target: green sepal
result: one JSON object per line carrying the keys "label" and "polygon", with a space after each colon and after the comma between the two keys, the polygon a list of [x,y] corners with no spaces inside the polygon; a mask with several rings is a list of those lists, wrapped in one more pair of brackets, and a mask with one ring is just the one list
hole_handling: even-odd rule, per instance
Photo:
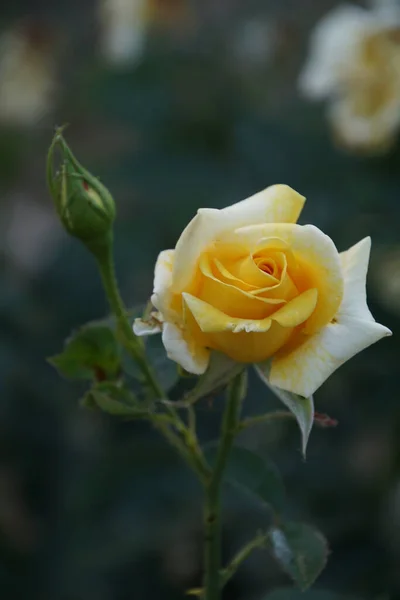
{"label": "green sepal", "polygon": [[272,385],[269,381],[270,365],[270,361],[255,365],[256,371],[262,380],[267,386],[292,413],[295,417],[301,431],[302,443],[302,453],[305,458],[308,440],[310,435],[314,420],[314,406],[313,397],[306,398],[290,392],[283,390]]}

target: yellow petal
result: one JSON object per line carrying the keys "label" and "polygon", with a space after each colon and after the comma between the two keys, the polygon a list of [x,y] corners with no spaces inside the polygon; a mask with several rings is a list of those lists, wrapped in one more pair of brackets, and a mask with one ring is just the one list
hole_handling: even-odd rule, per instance
{"label": "yellow petal", "polygon": [[248,254],[245,258],[235,261],[229,264],[229,271],[238,278],[250,284],[250,283],[257,289],[278,285],[280,278],[278,278],[261,270],[256,263],[252,255]]}
{"label": "yellow petal", "polygon": [[230,225],[229,229],[260,223],[295,223],[298,219],[305,202],[305,198],[288,186],[283,184],[277,184],[269,187],[244,200],[222,210],[221,212]]}
{"label": "yellow petal", "polygon": [[314,288],[304,292],[279,309],[270,318],[284,327],[295,327],[306,321],[312,314],[317,304],[318,290]]}
{"label": "yellow petal", "polygon": [[207,255],[203,255],[200,262],[200,269],[203,275],[200,289],[196,295],[201,299],[228,315],[239,318],[252,319],[261,319],[265,318],[275,311],[277,305],[285,303],[285,300],[281,298],[276,299],[263,298],[256,296],[244,291],[233,285],[225,283],[214,276],[211,269],[209,258]]}
{"label": "yellow petal", "polygon": [[[215,267],[216,274],[218,279],[223,282],[228,284],[233,285],[244,291],[250,292],[259,290],[258,286],[248,283],[237,277],[221,263],[218,259],[214,258],[212,262]],[[273,281],[277,282],[276,280]]]}
{"label": "yellow petal", "polygon": [[286,328],[279,325],[276,321],[272,321],[270,329],[265,332],[250,332],[242,331],[238,333],[228,332],[212,333],[208,334],[209,346],[224,353],[237,362],[250,363],[255,363],[264,361],[272,356],[283,346],[287,343],[293,332],[292,328]]}
{"label": "yellow petal", "polygon": [[220,236],[237,228],[253,224],[278,222],[291,223],[296,221],[306,199],[286,185],[274,185],[243,201],[221,210],[211,209],[200,209],[194,218],[185,229],[177,242],[173,270],[173,281],[172,286],[175,293],[181,292],[189,285],[196,270],[199,258],[212,242],[219,240]]}
{"label": "yellow petal", "polygon": [[199,345],[194,338],[190,336],[190,332],[186,330],[184,331],[177,326],[171,323],[163,323],[162,340],[167,353],[167,357],[181,365],[187,371],[194,374],[201,375],[206,371],[209,361],[209,350],[203,346]]}
{"label": "yellow petal", "polygon": [[182,295],[186,304],[197,322],[202,332],[206,333],[228,331],[238,333],[242,331],[249,332],[263,332],[268,331],[271,326],[271,319],[267,318],[258,320],[254,320],[232,317],[224,313],[206,302],[187,293],[183,293]]}
{"label": "yellow petal", "polygon": [[288,341],[294,329],[282,327],[278,322],[267,319],[252,321],[230,317],[204,302],[184,292],[184,300],[205,337],[205,342],[209,348],[221,351],[234,360],[247,363],[258,362],[265,360],[271,356]]}
{"label": "yellow petal", "polygon": [[343,295],[343,274],[339,254],[332,240],[317,228],[311,225],[302,226],[294,224],[267,224],[258,226],[246,227],[237,230],[226,235],[225,241],[232,243],[236,242],[242,245],[257,245],[261,238],[278,237],[288,244],[296,260],[298,267],[294,273],[289,268],[289,273],[300,292],[313,288],[318,289],[318,299],[316,308],[306,324],[305,332],[309,334],[317,331],[330,322],[335,315],[341,303]]}

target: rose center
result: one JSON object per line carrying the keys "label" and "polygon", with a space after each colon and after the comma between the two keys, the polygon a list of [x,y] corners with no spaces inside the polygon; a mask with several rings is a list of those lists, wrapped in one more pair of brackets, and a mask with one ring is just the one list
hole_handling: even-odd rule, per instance
{"label": "rose center", "polygon": [[276,262],[271,258],[259,258],[256,262],[258,268],[262,271],[268,274],[268,275],[275,276],[277,275],[278,269]]}

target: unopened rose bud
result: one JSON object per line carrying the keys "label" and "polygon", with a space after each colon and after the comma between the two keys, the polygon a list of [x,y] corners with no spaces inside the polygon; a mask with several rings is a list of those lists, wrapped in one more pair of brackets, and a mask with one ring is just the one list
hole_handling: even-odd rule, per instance
{"label": "unopened rose bud", "polygon": [[[115,216],[115,206],[113,198],[105,186],[95,177],[88,172],[75,158],[65,141],[60,130],[56,132],[48,154],[47,171],[48,185],[55,204],[56,209],[61,221],[68,232],[82,241],[92,252],[96,252],[98,247],[103,245],[111,238],[112,226]],[[61,154],[61,163],[58,171],[54,174],[54,153],[57,146]]]}

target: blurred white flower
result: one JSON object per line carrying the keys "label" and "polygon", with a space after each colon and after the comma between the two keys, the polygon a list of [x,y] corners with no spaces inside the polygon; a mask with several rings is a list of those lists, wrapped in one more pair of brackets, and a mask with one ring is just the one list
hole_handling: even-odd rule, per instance
{"label": "blurred white flower", "polygon": [[34,25],[22,27],[17,27],[0,35],[0,122],[14,125],[33,126],[51,110],[55,88],[55,64],[52,51],[52,39],[44,28]]}
{"label": "blurred white flower", "polygon": [[317,100],[325,98],[329,100],[329,117],[335,134],[339,141],[352,149],[372,152],[385,150],[391,145],[400,126],[400,8],[393,2],[375,0],[375,6],[370,10],[350,5],[340,6],[324,17],[317,25],[311,36],[309,58],[300,76],[299,85],[301,92],[310,99]]}
{"label": "blurred white flower", "polygon": [[100,39],[101,53],[108,64],[119,68],[130,67],[140,62],[143,55],[149,30],[153,27],[167,30],[180,36],[191,30],[192,24],[192,10],[188,0],[99,0],[99,16],[101,35]]}
{"label": "blurred white flower", "polygon": [[101,30],[101,51],[105,59],[110,65],[118,67],[130,66],[138,62],[141,58],[143,54],[146,39],[147,21],[147,0],[100,0],[99,9],[99,15]]}

